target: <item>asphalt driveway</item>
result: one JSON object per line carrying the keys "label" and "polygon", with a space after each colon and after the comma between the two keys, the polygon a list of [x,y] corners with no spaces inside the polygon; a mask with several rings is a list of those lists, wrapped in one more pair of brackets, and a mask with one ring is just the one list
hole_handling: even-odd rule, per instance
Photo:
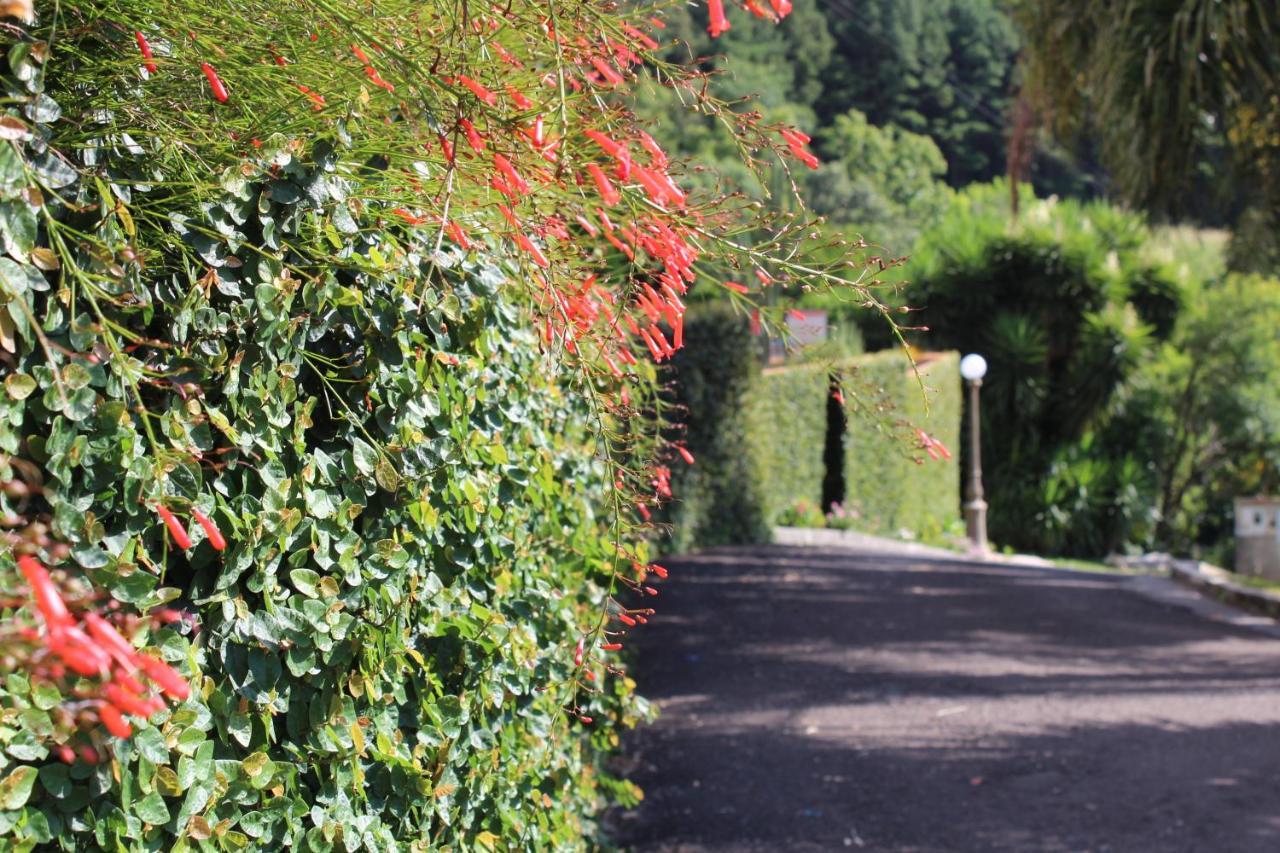
{"label": "asphalt driveway", "polygon": [[635,676],[663,713],[659,721],[628,738],[621,770],[647,791],[641,807],[609,818],[618,844],[637,851],[997,850],[1098,851],[1280,851],[1280,638],[1161,580],[939,560],[889,549],[847,550],[773,547],[719,550],[671,561],[658,616],[629,643],[641,650]]}

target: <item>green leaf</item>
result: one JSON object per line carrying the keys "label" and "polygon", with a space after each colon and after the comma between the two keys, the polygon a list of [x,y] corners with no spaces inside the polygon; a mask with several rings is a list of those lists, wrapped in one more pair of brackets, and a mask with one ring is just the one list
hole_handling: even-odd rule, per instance
{"label": "green leaf", "polygon": [[37,768],[29,766],[19,766],[0,782],[0,810],[9,811],[19,809],[27,802],[38,775]]}
{"label": "green leaf", "polygon": [[35,379],[24,373],[14,373],[5,378],[5,385],[6,391],[11,398],[17,400],[25,399],[38,387]]}
{"label": "green leaf", "polygon": [[304,595],[310,598],[316,597],[317,593],[317,586],[320,581],[320,576],[314,571],[307,569],[295,569],[289,573],[289,577],[290,581],[297,590]]}
{"label": "green leaf", "polygon": [[170,818],[170,812],[164,800],[159,793],[152,792],[134,804],[133,813],[146,823],[153,825],[162,825],[168,822]]}

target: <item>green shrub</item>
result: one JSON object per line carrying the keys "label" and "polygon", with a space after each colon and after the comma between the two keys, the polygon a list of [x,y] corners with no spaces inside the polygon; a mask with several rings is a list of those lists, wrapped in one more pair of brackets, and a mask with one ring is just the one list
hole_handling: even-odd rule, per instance
{"label": "green shrub", "polygon": [[765,521],[771,525],[777,523],[783,511],[802,502],[821,508],[824,473],[824,453],[828,430],[827,407],[830,378],[829,368],[821,364],[765,370],[757,376],[746,397],[747,443],[754,478],[757,482]]}
{"label": "green shrub", "polygon": [[[921,359],[918,368],[928,395],[900,351],[883,351],[840,365],[848,415],[845,436],[844,511],[857,513],[857,526],[866,531],[895,534],[904,529],[923,537],[936,538],[957,520],[959,513],[959,454],[962,395],[958,353],[948,353]],[[951,453],[950,458],[931,459],[919,449],[914,430],[919,428],[944,444]]]}
{"label": "green shrub", "polygon": [[770,534],[763,497],[765,486],[755,468],[757,460],[750,451],[752,426],[749,411],[750,393],[759,373],[758,342],[751,334],[748,319],[723,304],[707,304],[691,309],[685,327],[686,345],[673,360],[667,373],[670,379],[670,402],[684,429],[672,436],[673,442],[683,441],[698,461],[692,467],[675,460],[671,486],[677,498],[664,512],[664,518],[675,525],[668,547],[680,551],[725,544],[768,541]]}
{"label": "green shrub", "polygon": [[[1129,494],[1141,485],[1140,471],[1130,466],[1118,481],[1085,461],[1077,446],[1104,421],[1146,354],[1173,335],[1186,298],[1185,285],[1166,266],[1148,261],[1150,233],[1140,218],[1108,204],[1028,199],[1017,222],[1010,220],[1005,182],[960,192],[942,224],[926,233],[906,272],[914,279],[904,298],[921,309],[920,323],[929,329],[921,338],[929,347],[983,353],[991,367],[982,387],[982,457],[992,539],[1025,550],[1054,552],[1068,542],[1075,548],[1104,546],[1126,536],[1115,524],[1142,518]],[[1128,452],[1115,447],[1117,463]],[[1067,497],[1088,485],[1092,492]]]}
{"label": "green shrub", "polygon": [[[644,710],[627,678],[602,679],[603,689],[572,699],[574,644],[602,609],[617,543],[603,512],[613,475],[596,453],[589,397],[568,388],[572,374],[539,349],[525,289],[510,286],[515,269],[498,255],[436,249],[433,232],[410,228],[352,191],[378,171],[340,135],[297,144],[277,138],[218,175],[200,198],[168,193],[164,140],[94,137],[67,162],[45,147],[47,137],[80,139],[88,117],[72,110],[61,124],[52,98],[43,94],[26,114],[35,136],[0,144],[1,299],[0,481],[13,481],[11,454],[38,463],[48,477],[42,499],[54,532],[99,589],[143,615],[166,602],[197,614],[199,634],[182,624],[137,632],[193,682],[190,699],[156,714],[96,764],[61,765],[46,741],[63,709],[47,689],[14,672],[0,686],[0,846],[11,848],[392,850],[404,847],[570,849],[585,845],[604,799],[634,794],[600,772],[601,756]],[[172,550],[152,506],[160,500],[184,514],[195,506],[210,514],[232,544],[220,555],[199,535],[187,555]],[[36,78],[30,53],[11,49],[9,87],[20,92]],[[571,700],[596,722],[586,727],[565,712]],[[12,555],[5,550],[0,568],[12,576]]]}

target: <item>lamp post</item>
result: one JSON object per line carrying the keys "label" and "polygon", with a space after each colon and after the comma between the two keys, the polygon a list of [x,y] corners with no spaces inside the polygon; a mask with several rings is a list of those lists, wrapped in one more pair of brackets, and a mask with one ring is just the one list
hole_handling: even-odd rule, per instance
{"label": "lamp post", "polygon": [[960,374],[968,384],[970,427],[970,469],[964,509],[966,528],[972,552],[979,555],[987,554],[988,549],[986,519],[987,504],[984,500],[981,471],[980,438],[979,390],[987,370],[987,363],[981,355],[974,353],[963,357],[960,363]]}

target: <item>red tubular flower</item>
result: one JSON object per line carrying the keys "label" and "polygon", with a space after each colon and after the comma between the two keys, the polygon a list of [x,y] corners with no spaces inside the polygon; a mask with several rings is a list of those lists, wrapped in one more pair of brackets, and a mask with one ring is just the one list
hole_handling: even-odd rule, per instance
{"label": "red tubular flower", "polygon": [[617,616],[618,620],[629,626],[634,626],[638,623],[631,617],[624,613],[619,613]]}
{"label": "red tubular flower", "polygon": [[786,17],[792,10],[792,4],[791,0],[769,0],[771,6],[779,19]]}
{"label": "red tubular flower", "polygon": [[52,630],[57,627],[69,627],[75,623],[47,570],[37,559],[28,555],[18,557],[18,566],[31,587],[38,608],[47,626]]}
{"label": "red tubular flower", "polygon": [[597,56],[593,56],[590,61],[595,68],[608,83],[615,86],[619,85],[625,82],[625,78],[616,71],[611,65],[601,58]]}
{"label": "red tubular flower", "polygon": [[508,181],[514,189],[523,194],[529,192],[529,185],[518,173],[507,158],[500,154],[494,154],[494,164]]}
{"label": "red tubular flower", "polygon": [[73,764],[76,758],[76,754],[72,748],[64,743],[56,747],[55,751],[59,760],[66,764]]}
{"label": "red tubular flower", "polygon": [[486,104],[492,106],[496,105],[497,101],[497,95],[481,84],[465,75],[459,74],[456,79],[462,85],[468,89],[479,99]]}
{"label": "red tubular flower", "polygon": [[200,66],[207,79],[213,96],[221,103],[226,103],[229,98],[227,90],[214,69],[209,63],[205,62]]}
{"label": "red tubular flower", "polygon": [[578,715],[579,721],[586,725],[590,725],[593,721],[593,717],[582,715]]}
{"label": "red tubular flower", "polygon": [[352,43],[351,48],[353,53],[363,64],[367,65],[371,64],[369,57],[356,45]]}
{"label": "red tubular flower", "polygon": [[227,544],[225,539],[216,525],[208,516],[198,509],[193,507],[191,512],[193,516],[203,529],[210,544],[215,550],[220,551],[225,550]]}
{"label": "red tubular flower", "polygon": [[471,248],[471,245],[460,225],[455,221],[448,221],[444,226],[446,232],[459,246],[465,250]]}
{"label": "red tubular flower", "polygon": [[683,328],[684,318],[682,313],[676,320],[673,332],[673,347],[678,350],[683,348]]}
{"label": "red tubular flower", "polygon": [[615,643],[610,643],[604,644],[600,646],[601,650],[606,651],[614,651],[622,649],[622,644],[614,642]]}
{"label": "red tubular flower", "polygon": [[113,682],[105,685],[102,693],[111,705],[131,715],[147,718],[153,713],[151,704],[139,696],[127,690],[120,685]]}
{"label": "red tubular flower", "polygon": [[123,717],[120,710],[116,706],[104,702],[99,707],[99,716],[109,733],[122,739],[131,737],[132,727]]}
{"label": "red tubular flower", "polygon": [[506,89],[508,95],[516,106],[522,110],[530,110],[533,106],[533,102],[529,99],[513,86],[509,84]]}
{"label": "red tubular flower", "polygon": [[580,637],[575,648],[574,661],[575,666],[581,666],[583,662],[584,652],[584,638]]}
{"label": "red tubular flower", "polygon": [[190,694],[190,685],[174,668],[160,660],[143,655],[138,655],[138,663],[151,680],[167,695],[179,701],[185,701]]}
{"label": "red tubular flower", "polygon": [[99,643],[100,647],[113,657],[123,666],[130,668],[136,666],[137,653],[133,646],[106,620],[97,614],[89,611],[84,617],[89,634]]}
{"label": "red tubular flower", "polygon": [[666,579],[669,575],[668,570],[663,566],[656,564],[651,564],[648,569],[662,579]]}
{"label": "red tubular flower", "polygon": [[394,208],[391,212],[402,219],[407,223],[411,225],[419,225],[427,221],[426,217],[416,215],[404,208]]}
{"label": "red tubular flower", "polygon": [[719,36],[730,29],[730,25],[725,15],[723,0],[708,0],[707,4],[709,17],[708,31],[711,37],[715,38]]}
{"label": "red tubular flower", "polygon": [[475,128],[472,122],[465,118],[461,118],[458,125],[462,128],[470,146],[474,152],[479,153],[486,149],[486,145],[482,137]]}
{"label": "red tubular flower", "polygon": [[141,31],[135,31],[135,38],[141,53],[144,59],[144,66],[150,74],[155,74],[157,71],[157,67],[153,60],[153,53],[148,41]]}
{"label": "red tubular flower", "polygon": [[731,281],[726,281],[722,284],[728,289],[740,293],[745,294],[749,292],[749,289],[745,286],[739,283]]}
{"label": "red tubular flower", "polygon": [[596,185],[605,204],[611,206],[617,204],[621,198],[620,194],[608,179],[601,168],[595,163],[588,163],[586,167]]}
{"label": "red tubular flower", "polygon": [[313,110],[320,111],[325,105],[325,98],[302,84],[297,84],[298,90],[313,102]]}
{"label": "red tubular flower", "polygon": [[551,265],[539,247],[535,244],[523,233],[516,233],[515,239],[520,248],[530,255],[534,261],[536,265],[542,268],[547,268]]}
{"label": "red tubular flower", "polygon": [[183,525],[173,514],[169,509],[162,504],[157,504],[156,511],[164,522],[178,547],[183,550],[189,549],[191,545],[190,539]]}

